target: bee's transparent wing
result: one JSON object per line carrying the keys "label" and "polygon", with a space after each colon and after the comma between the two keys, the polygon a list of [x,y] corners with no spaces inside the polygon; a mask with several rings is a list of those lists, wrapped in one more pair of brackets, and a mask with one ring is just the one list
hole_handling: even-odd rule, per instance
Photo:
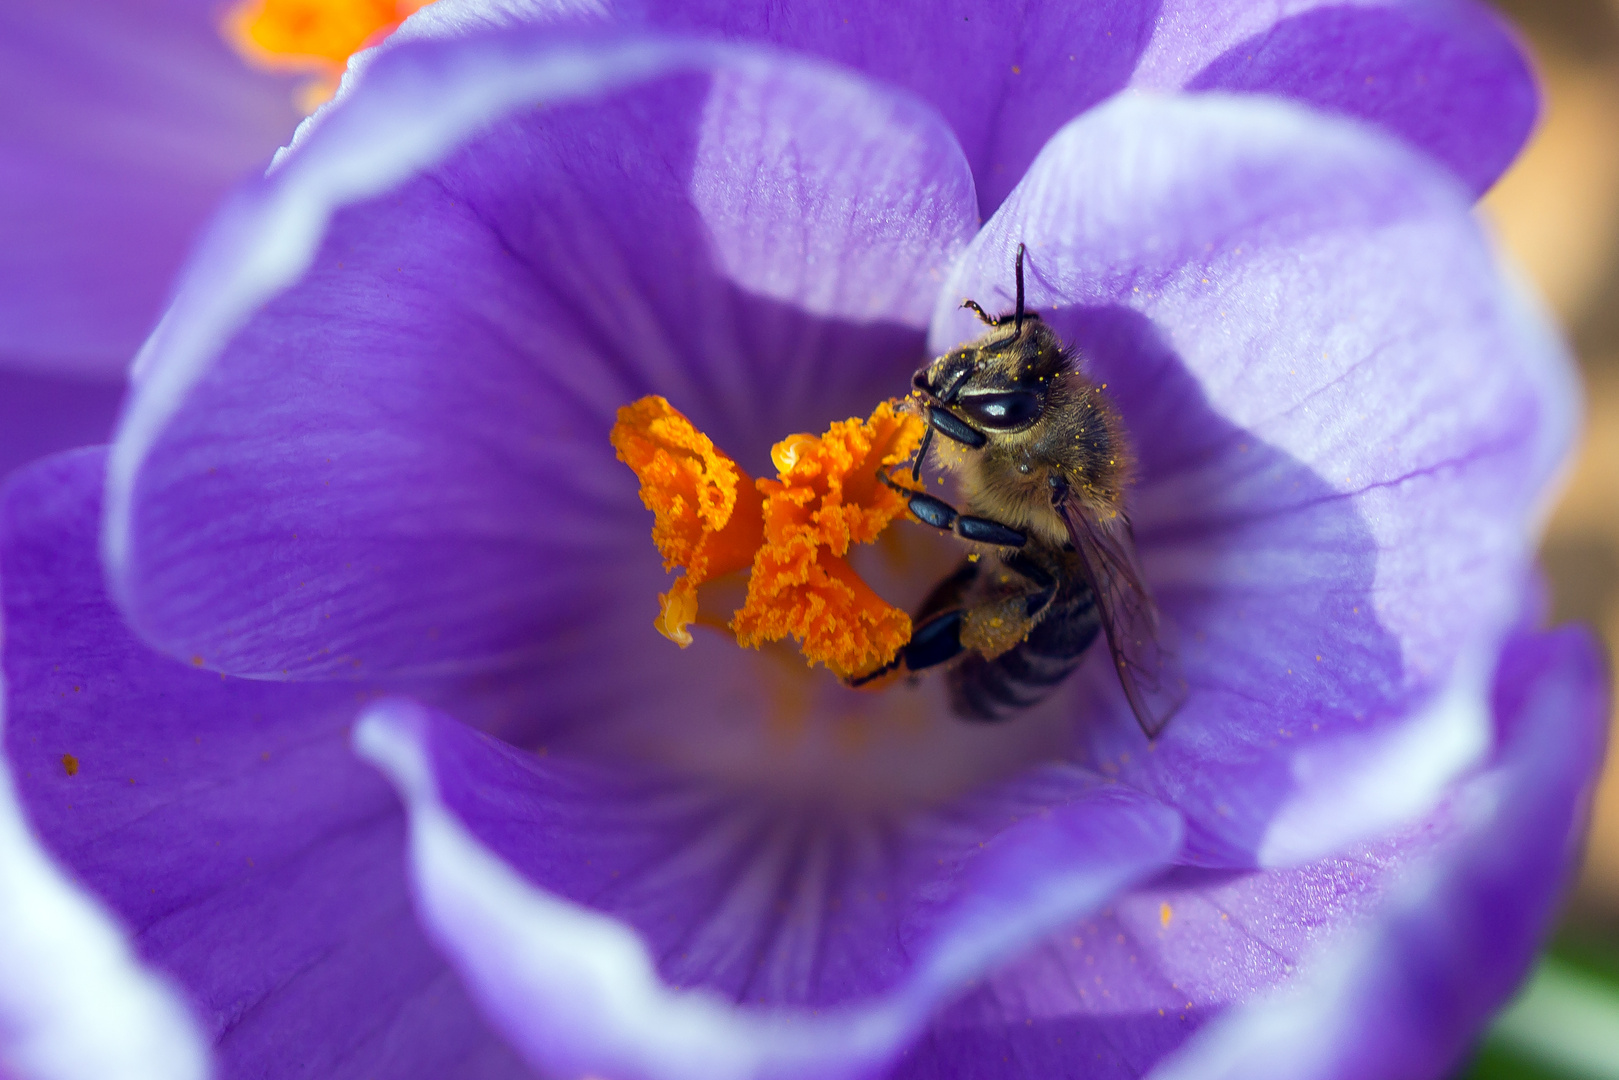
{"label": "bee's transparent wing", "polygon": [[1057,506],[1073,543],[1080,556],[1110,649],[1113,665],[1138,723],[1149,739],[1156,737],[1184,702],[1188,691],[1172,650],[1165,639],[1156,607],[1144,584],[1129,521],[1122,511],[1102,519],[1071,495]]}

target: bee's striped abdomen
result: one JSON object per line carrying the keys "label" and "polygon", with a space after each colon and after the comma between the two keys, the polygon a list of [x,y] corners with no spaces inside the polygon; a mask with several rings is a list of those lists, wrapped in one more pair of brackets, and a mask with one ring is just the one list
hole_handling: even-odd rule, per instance
{"label": "bee's striped abdomen", "polygon": [[1092,592],[1083,579],[1067,581],[1025,641],[992,660],[972,652],[949,670],[948,679],[953,711],[965,718],[986,721],[999,721],[1042,701],[1077,667],[1084,654],[1098,636],[1101,627]]}

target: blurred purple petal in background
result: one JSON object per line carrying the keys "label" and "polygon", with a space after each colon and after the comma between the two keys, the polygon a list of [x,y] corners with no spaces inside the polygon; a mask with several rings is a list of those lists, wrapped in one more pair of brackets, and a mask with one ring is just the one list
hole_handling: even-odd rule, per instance
{"label": "blurred purple petal in background", "polygon": [[107,438],[129,364],[169,298],[176,273],[202,225],[234,183],[262,169],[298,122],[289,78],[252,70],[219,35],[220,7],[209,0],[67,0],[48,4],[8,4],[0,14],[0,280],[0,475],[30,457]]}

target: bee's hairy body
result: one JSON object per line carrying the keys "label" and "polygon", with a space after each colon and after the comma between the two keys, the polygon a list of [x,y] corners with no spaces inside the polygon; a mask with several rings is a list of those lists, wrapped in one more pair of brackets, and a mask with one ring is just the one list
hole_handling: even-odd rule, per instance
{"label": "bee's hairy body", "polygon": [[965,302],[990,329],[980,338],[940,356],[914,375],[912,402],[930,425],[911,472],[917,480],[926,460],[958,474],[962,508],[883,478],[903,493],[916,519],[957,536],[975,549],[952,575],[939,583],[915,617],[912,638],[889,665],[854,681],[858,685],[891,673],[945,666],[954,710],[964,717],[995,721],[1041,701],[1074,670],[1099,634],[1105,632],[1120,681],[1140,724],[1151,738],[1179,705],[1180,684],[1157,640],[1157,613],[1142,583],[1123,499],[1133,465],[1120,421],[1102,391],[1077,369],[1074,355],[1046,323],[1024,309],[1022,245],[1016,259],[1016,314],[990,318],[975,302]]}
{"label": "bee's hairy body", "polygon": [[956,400],[970,403],[979,395],[1032,393],[1040,396],[1043,408],[1028,426],[1008,431],[987,430],[985,444],[973,449],[942,439],[931,461],[958,474],[961,512],[1022,530],[1028,541],[1008,560],[1005,548],[983,544],[951,579],[950,596],[935,594],[917,615],[918,624],[949,606],[961,612],[962,655],[950,665],[946,676],[954,712],[973,719],[994,720],[1040,702],[1074,670],[1101,630],[1094,599],[1053,498],[1054,490],[1088,491],[1097,502],[1116,503],[1128,468],[1115,418],[1096,388],[1074,368],[1074,359],[1051,328],[1035,317],[1025,316],[1021,327],[997,326],[980,338],[934,361],[924,382],[945,386],[963,366],[972,371],[961,384]]}

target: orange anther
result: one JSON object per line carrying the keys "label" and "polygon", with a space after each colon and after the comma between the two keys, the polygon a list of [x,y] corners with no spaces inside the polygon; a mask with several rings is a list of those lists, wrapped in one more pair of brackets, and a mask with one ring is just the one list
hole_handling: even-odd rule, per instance
{"label": "orange anther", "polygon": [[777,479],[756,482],[764,497],[765,542],[754,561],[746,602],[731,624],[741,644],[750,646],[791,636],[798,640],[807,661],[824,663],[841,677],[860,674],[890,661],[911,634],[910,616],[879,598],[844,560],[852,544],[873,542],[892,521],[906,513],[905,499],[879,480],[879,474],[910,457],[921,441],[923,421],[884,402],[865,423],[856,419],[835,423],[821,439],[797,435],[777,444],[771,456],[781,469]]}
{"label": "orange anther", "polygon": [[242,0],[226,12],[223,24],[224,37],[249,61],[274,70],[308,71],[315,77],[299,98],[310,112],[333,93],[350,55],[384,39],[406,18],[431,0]]}
{"label": "orange anther", "polygon": [[684,568],[686,573],[662,599],[663,609],[656,623],[659,631],[683,647],[692,642],[687,626],[697,617],[697,586],[708,580],[750,566],[763,539],[762,498],[750,477],[662,397],[648,396],[620,409],[610,437],[617,454],[641,480],[641,500],[654,514],[653,538],[669,570]]}
{"label": "orange anther", "polygon": [[647,397],[621,409],[611,437],[618,454],[640,477],[642,502],[655,513],[653,536],[668,569],[685,568],[686,572],[663,597],[657,629],[683,646],[692,641],[687,627],[698,618],[698,585],[722,574],[751,565],[746,601],[729,625],[745,647],[793,636],[810,664],[824,663],[840,676],[858,675],[888,662],[910,638],[911,618],[876,595],[845,560],[851,545],[870,542],[907,509],[903,498],[880,480],[878,474],[909,458],[920,443],[924,422],[883,402],[868,421],[853,419],[833,424],[825,436],[793,435],[771,450],[779,478],[753,481],[661,397]]}

